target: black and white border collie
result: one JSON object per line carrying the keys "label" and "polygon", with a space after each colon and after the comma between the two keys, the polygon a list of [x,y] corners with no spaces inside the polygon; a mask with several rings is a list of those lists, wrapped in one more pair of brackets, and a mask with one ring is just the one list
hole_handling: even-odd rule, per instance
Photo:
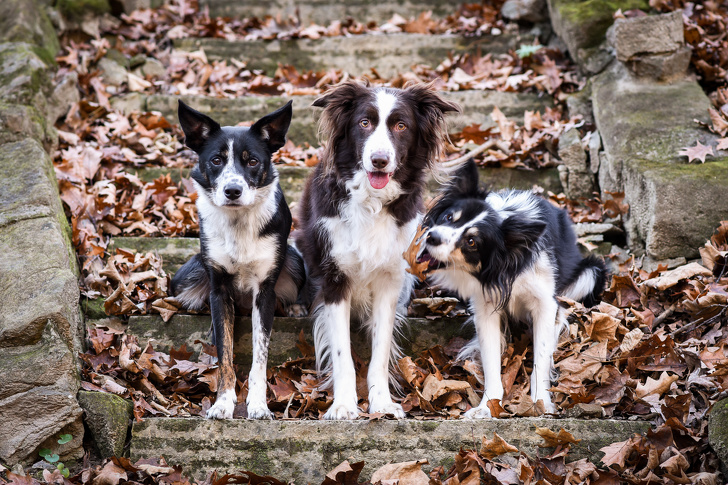
{"label": "black and white border collie", "polygon": [[323,109],[319,130],[327,140],[321,162],[308,182],[299,206],[298,218],[300,226],[294,234],[296,244],[303,254],[315,292],[314,303],[314,336],[318,369],[333,379],[333,404],[325,414],[324,419],[355,419],[359,415],[355,371],[350,348],[350,317],[356,317],[371,335],[372,353],[368,371],[369,413],[390,413],[399,419],[405,417],[402,407],[392,401],[389,386],[391,358],[398,348],[393,340],[398,321],[398,302],[406,304],[412,289],[412,280],[406,276],[403,254],[413,237],[423,212],[423,193],[428,169],[432,168],[442,149],[445,130],[443,114],[459,110],[458,106],[443,99],[426,85],[415,85],[401,89],[379,87],[373,88],[354,82],[347,82],[337,86],[313,103]]}
{"label": "black and white border collie", "polygon": [[553,370],[553,356],[561,332],[567,325],[556,296],[564,296],[591,306],[597,303],[605,285],[607,274],[604,262],[593,256],[582,258],[577,247],[575,234],[567,212],[528,191],[511,190],[487,193],[478,186],[478,169],[471,160],[457,172],[451,184],[444,189],[439,200],[425,216],[422,225],[428,228],[418,258],[418,262],[427,262],[433,283],[457,292],[469,301],[476,330],[476,337],[461,351],[460,358],[475,358],[482,362],[485,390],[481,405],[466,412],[465,418],[490,418],[487,400],[504,398],[501,377],[501,325],[510,320],[531,324],[533,329],[534,363],[531,379],[531,394],[533,401],[542,400],[547,412],[555,412],[549,392]]}
{"label": "black and white border collie", "polygon": [[266,368],[269,342],[277,299],[286,303],[294,303],[305,279],[303,261],[299,253],[287,244],[292,222],[292,217],[278,182],[278,173],[271,161],[271,155],[284,145],[292,114],[292,102],[260,119],[250,127],[222,127],[211,118],[189,107],[180,100],[178,114],[185,137],[185,144],[199,155],[199,164],[190,172],[198,194],[197,205],[200,229],[201,251],[191,259],[173,276],[172,291],[185,308],[196,309],[209,305],[212,318],[212,338],[218,353],[219,377],[216,402],[207,412],[207,418],[223,419],[232,418],[236,400],[235,384],[236,380],[233,364],[233,330],[235,313],[252,308],[252,328],[253,360],[248,379],[247,417],[257,419],[272,417],[266,402]]}

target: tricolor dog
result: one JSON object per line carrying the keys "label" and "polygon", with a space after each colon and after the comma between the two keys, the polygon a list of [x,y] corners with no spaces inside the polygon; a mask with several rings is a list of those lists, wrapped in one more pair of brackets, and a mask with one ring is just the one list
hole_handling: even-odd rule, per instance
{"label": "tricolor dog", "polygon": [[486,389],[480,405],[466,413],[467,418],[490,418],[487,400],[504,398],[501,380],[501,328],[508,320],[529,323],[533,329],[534,363],[531,378],[531,395],[534,402],[542,398],[548,413],[554,411],[549,391],[553,369],[553,356],[561,331],[567,326],[556,297],[563,296],[580,301],[590,306],[598,302],[607,280],[604,262],[593,256],[582,258],[577,247],[575,234],[567,212],[528,191],[509,190],[489,193],[478,187],[478,170],[471,160],[457,172],[452,183],[444,189],[439,200],[424,218],[423,224],[427,229],[417,262],[427,262],[433,282],[458,293],[469,302],[476,330],[476,338],[461,351],[460,358],[474,357],[482,362]]}

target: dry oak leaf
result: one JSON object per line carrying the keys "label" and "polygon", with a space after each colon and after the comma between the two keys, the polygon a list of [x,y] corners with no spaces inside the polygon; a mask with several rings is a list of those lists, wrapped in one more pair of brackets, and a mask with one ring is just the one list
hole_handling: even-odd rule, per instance
{"label": "dry oak leaf", "polygon": [[378,482],[385,483],[391,483],[394,481],[400,485],[429,485],[429,476],[422,471],[421,466],[425,464],[429,464],[428,460],[423,459],[421,460],[384,465],[373,473],[370,481],[374,484]]}
{"label": "dry oak leaf", "polygon": [[673,383],[678,380],[679,376],[675,375],[670,375],[666,372],[663,372],[658,379],[653,379],[649,376],[644,384],[638,384],[634,394],[639,398],[643,398],[650,395],[655,394],[659,396],[668,391]]}
{"label": "dry oak leaf", "polygon": [[426,278],[425,274],[429,264],[426,260],[420,263],[417,262],[417,258],[423,241],[422,237],[426,232],[428,228],[419,225],[416,234],[408,248],[403,255],[409,266],[406,270],[424,282]]}
{"label": "dry oak leaf", "polygon": [[707,155],[715,156],[714,153],[713,147],[709,145],[703,145],[698,141],[696,145],[692,147],[683,147],[679,153],[680,156],[687,156],[689,162],[699,159],[701,163],[705,163],[705,159]]}
{"label": "dry oak leaf", "polygon": [[482,442],[479,454],[490,460],[498,456],[508,453],[518,453],[519,451],[516,447],[508,443],[494,431],[492,440],[487,439],[484,435],[482,438]]}
{"label": "dry oak leaf", "polygon": [[444,380],[439,380],[431,373],[425,380],[423,386],[422,395],[426,400],[431,401],[441,396],[453,391],[465,391],[472,390],[470,384],[466,381],[442,379]]}
{"label": "dry oak leaf", "polygon": [[615,464],[622,468],[625,466],[625,461],[629,456],[633,448],[633,442],[631,438],[625,441],[614,443],[598,450],[606,454],[601,459],[602,463],[607,467]]}
{"label": "dry oak leaf", "polygon": [[713,272],[696,262],[693,262],[663,273],[659,276],[645,281],[644,284],[659,291],[663,291],[676,285],[680,280],[687,279],[697,276],[711,276]]}
{"label": "dry oak leaf", "polygon": [[117,485],[122,480],[127,480],[127,472],[121,467],[116,465],[113,461],[109,461],[104,466],[100,473],[93,479],[93,485]]}
{"label": "dry oak leaf", "polygon": [[538,446],[543,447],[553,447],[562,446],[570,444],[578,444],[581,440],[576,438],[570,433],[563,428],[557,433],[547,428],[536,427],[536,433],[543,438],[544,444]]}

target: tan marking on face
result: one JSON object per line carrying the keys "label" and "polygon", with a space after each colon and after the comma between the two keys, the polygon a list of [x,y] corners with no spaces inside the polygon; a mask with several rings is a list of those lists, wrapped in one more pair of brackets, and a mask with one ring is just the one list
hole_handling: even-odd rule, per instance
{"label": "tan marking on face", "polygon": [[456,221],[457,221],[460,219],[462,215],[462,211],[457,211],[452,214],[452,218],[453,222]]}
{"label": "tan marking on face", "polygon": [[247,160],[251,157],[250,156],[249,152],[245,151],[244,150],[241,154],[241,157],[243,161],[249,161]]}
{"label": "tan marking on face", "polygon": [[[222,327],[222,346],[223,346],[221,358],[218,363],[219,367],[219,374],[217,396],[219,397],[228,390],[234,391],[236,380],[233,364],[233,334],[234,320],[231,312],[223,318]],[[218,349],[218,354],[220,357],[220,352]]]}

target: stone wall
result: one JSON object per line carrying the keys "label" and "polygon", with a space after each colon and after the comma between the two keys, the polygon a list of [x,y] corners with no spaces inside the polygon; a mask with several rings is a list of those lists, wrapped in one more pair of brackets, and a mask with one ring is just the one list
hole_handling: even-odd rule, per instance
{"label": "stone wall", "polygon": [[[78,274],[75,253],[70,242],[70,229],[58,195],[58,188],[50,155],[58,140],[52,122],[68,109],[51,86],[55,56],[58,52],[58,40],[44,6],[31,0],[3,0],[0,4],[0,164],[0,322],[0,419],[3,429],[0,441],[0,463],[8,465],[36,460],[38,448],[49,448],[66,460],[82,457],[83,432],[82,411],[76,399],[79,383],[77,356],[83,345],[82,319],[79,310]],[[70,433],[74,440],[62,446],[57,443],[58,434]]]}

